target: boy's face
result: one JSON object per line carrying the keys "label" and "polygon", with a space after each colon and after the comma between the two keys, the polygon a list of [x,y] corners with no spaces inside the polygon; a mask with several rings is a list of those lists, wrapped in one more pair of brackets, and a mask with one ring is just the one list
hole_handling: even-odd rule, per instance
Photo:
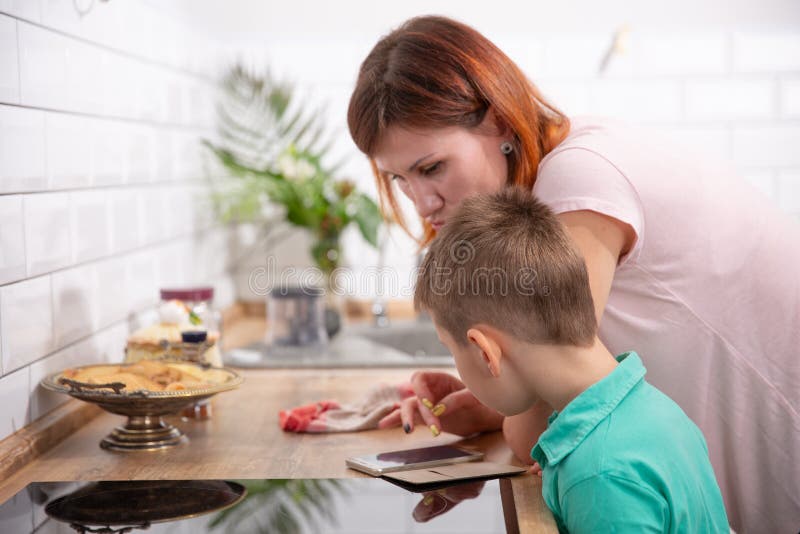
{"label": "boy's face", "polygon": [[[453,354],[456,366],[462,381],[481,403],[507,416],[516,415],[529,409],[537,399],[530,390],[519,379],[507,351],[505,355],[499,347],[503,345],[507,347],[510,339],[494,339],[493,337],[503,335],[494,331],[486,333],[490,346],[484,350],[473,341],[465,345],[457,343],[447,331],[437,325],[434,317],[434,323],[440,340]],[[499,359],[493,364],[486,360],[498,356],[487,354],[495,349],[500,350]]]}

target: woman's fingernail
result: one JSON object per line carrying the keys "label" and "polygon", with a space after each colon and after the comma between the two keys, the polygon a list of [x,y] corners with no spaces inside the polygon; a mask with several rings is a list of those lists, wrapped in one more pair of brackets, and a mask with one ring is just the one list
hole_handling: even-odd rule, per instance
{"label": "woman's fingernail", "polygon": [[424,406],[430,410],[433,409],[434,405],[433,404],[430,400],[426,398],[422,398],[421,401],[421,402]]}
{"label": "woman's fingernail", "polygon": [[438,436],[440,434],[440,430],[438,428],[435,424],[433,424],[429,427],[434,437]]}
{"label": "woman's fingernail", "polygon": [[445,411],[446,410],[446,406],[444,404],[440,403],[433,407],[431,411],[434,416],[438,417],[442,415]]}
{"label": "woman's fingernail", "polygon": [[411,432],[411,428],[409,423],[407,423],[403,425],[403,429],[406,434],[407,432],[407,434]]}

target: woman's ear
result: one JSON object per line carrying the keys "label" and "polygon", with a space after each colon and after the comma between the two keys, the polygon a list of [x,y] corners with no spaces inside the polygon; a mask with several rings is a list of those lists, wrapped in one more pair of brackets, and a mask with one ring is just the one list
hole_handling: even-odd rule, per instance
{"label": "woman's ear", "polygon": [[500,362],[503,356],[501,348],[497,341],[495,333],[479,326],[475,326],[467,331],[467,337],[470,343],[476,346],[481,352],[483,360],[492,376],[496,378],[500,376]]}
{"label": "woman's ear", "polygon": [[509,137],[511,133],[511,129],[496,113],[493,107],[489,106],[481,123],[480,127],[483,131],[496,136],[505,137]]}

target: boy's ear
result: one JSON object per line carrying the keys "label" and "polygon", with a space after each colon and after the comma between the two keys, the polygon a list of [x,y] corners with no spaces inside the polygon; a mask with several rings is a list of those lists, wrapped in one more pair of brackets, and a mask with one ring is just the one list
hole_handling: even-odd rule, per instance
{"label": "boy's ear", "polygon": [[502,358],[502,351],[497,341],[495,334],[487,329],[477,326],[470,328],[467,332],[467,337],[470,343],[475,345],[481,351],[482,357],[490,372],[493,377],[500,377],[500,361]]}

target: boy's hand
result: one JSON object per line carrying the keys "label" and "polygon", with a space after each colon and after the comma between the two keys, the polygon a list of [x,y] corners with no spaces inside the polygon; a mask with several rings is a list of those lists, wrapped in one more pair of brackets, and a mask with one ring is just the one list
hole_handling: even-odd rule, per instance
{"label": "boy's hand", "polygon": [[481,404],[459,379],[447,373],[441,372],[415,372],[410,381],[417,396],[404,399],[399,408],[382,419],[379,423],[379,428],[386,428],[401,425],[407,433],[412,432],[416,423],[423,423],[436,436],[442,431],[464,436],[485,431],[497,430],[502,427],[503,415]]}
{"label": "boy's hand", "polygon": [[542,477],[542,471],[543,471],[539,463],[538,462],[534,462],[532,466],[530,468],[528,472],[530,474],[532,474],[537,476]]}

